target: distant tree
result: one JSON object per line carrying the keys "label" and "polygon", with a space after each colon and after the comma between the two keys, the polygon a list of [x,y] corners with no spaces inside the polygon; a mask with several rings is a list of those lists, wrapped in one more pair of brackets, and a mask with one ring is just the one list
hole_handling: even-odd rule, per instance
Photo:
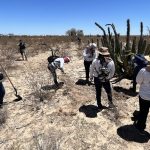
{"label": "distant tree", "polygon": [[83,30],[77,30],[77,36],[79,37],[84,36]]}
{"label": "distant tree", "polygon": [[72,28],[65,33],[69,36],[76,36],[77,32],[75,28]]}
{"label": "distant tree", "polygon": [[74,28],[69,29],[71,30],[66,31],[66,35],[74,37],[77,36],[84,36],[83,30],[77,30]]}

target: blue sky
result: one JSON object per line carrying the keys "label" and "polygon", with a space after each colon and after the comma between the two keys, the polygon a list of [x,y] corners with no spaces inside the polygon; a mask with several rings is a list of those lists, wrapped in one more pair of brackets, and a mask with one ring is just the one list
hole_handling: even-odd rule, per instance
{"label": "blue sky", "polygon": [[119,34],[126,34],[126,21],[129,17],[131,26],[131,34],[140,34],[140,22],[143,21],[144,25],[144,34],[148,33],[147,30],[147,26],[150,26],[150,16],[149,18],[150,10],[149,12],[150,6],[150,0],[0,0],[0,33],[3,34],[13,33],[16,34],[39,35],[47,34],[52,35],[65,35],[66,31],[72,28],[84,30],[82,31],[86,34],[102,34],[101,30],[94,24],[96,22],[105,28],[105,24],[110,23],[114,23]]}

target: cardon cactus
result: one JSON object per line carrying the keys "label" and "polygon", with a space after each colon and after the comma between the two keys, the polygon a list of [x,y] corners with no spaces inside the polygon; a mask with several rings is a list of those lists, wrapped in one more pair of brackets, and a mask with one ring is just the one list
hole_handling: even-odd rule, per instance
{"label": "cardon cactus", "polygon": [[136,53],[136,37],[133,38],[132,47],[132,53]]}
{"label": "cardon cactus", "polygon": [[140,25],[140,38],[138,44],[138,54],[143,54],[143,50],[142,50],[144,38],[143,40],[143,22],[141,22]]}
{"label": "cardon cactus", "polygon": [[140,38],[138,44],[138,51],[137,48],[136,42],[137,40],[135,36],[133,39],[131,44],[130,35],[130,21],[128,18],[127,23],[127,29],[126,42],[125,49],[122,49],[122,42],[119,37],[119,35],[117,32],[114,24],[106,24],[106,26],[111,26],[113,30],[114,34],[114,36],[113,38],[110,32],[110,28],[108,28],[108,36],[107,36],[105,31],[98,23],[94,23],[103,31],[103,38],[101,39],[102,43],[102,45],[108,47],[110,51],[112,57],[115,63],[116,68],[116,72],[118,75],[121,74],[121,78],[126,78],[131,79],[133,75],[134,68],[133,63],[133,59],[135,54],[139,54],[150,53],[147,51],[150,51],[150,46],[149,44],[146,48],[146,40],[144,40],[143,35],[143,24],[141,21],[140,26],[140,31],[141,33]]}
{"label": "cardon cactus", "polygon": [[97,23],[95,21],[95,25],[99,27],[103,32],[103,38],[102,36],[103,40],[103,46],[108,47],[109,47],[109,44],[106,33],[102,26],[101,26]]}
{"label": "cardon cactus", "polygon": [[126,50],[130,50],[131,49],[130,44],[130,20],[128,18],[127,23],[127,30],[126,43]]}

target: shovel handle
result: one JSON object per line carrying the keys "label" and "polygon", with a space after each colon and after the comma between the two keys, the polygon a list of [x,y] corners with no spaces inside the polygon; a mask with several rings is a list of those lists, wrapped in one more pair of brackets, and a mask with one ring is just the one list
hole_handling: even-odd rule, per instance
{"label": "shovel handle", "polygon": [[9,81],[14,89],[17,95],[17,90],[10,79],[7,73],[1,64],[0,65],[2,69],[6,75]]}

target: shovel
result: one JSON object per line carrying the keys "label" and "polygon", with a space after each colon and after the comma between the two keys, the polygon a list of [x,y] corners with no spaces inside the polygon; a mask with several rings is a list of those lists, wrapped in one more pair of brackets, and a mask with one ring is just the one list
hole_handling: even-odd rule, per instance
{"label": "shovel", "polygon": [[17,90],[10,79],[7,73],[1,64],[0,65],[2,69],[6,75],[13,88],[15,92],[15,96],[18,98],[14,100],[16,101],[18,101],[22,100],[22,97],[21,96],[17,94]]}

